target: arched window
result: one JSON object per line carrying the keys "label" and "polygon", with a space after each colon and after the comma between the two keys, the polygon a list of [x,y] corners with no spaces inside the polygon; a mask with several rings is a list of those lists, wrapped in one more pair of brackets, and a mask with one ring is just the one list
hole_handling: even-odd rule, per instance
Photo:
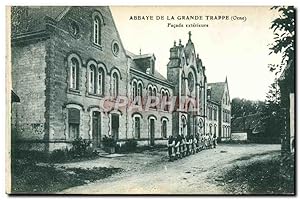
{"label": "arched window", "polygon": [[115,73],[117,72],[113,73],[112,78],[112,95],[115,97],[117,97],[119,93],[117,92],[119,92],[118,88],[119,86],[118,82],[119,84],[119,78],[117,73]]}
{"label": "arched window", "polygon": [[142,98],[142,85],[140,82],[138,85],[137,95],[141,98]]}
{"label": "arched window", "polygon": [[156,98],[157,92],[155,87],[153,90],[153,96],[155,96]]}
{"label": "arched window", "polygon": [[[166,99],[169,103],[170,97],[169,91],[166,91]],[[165,107],[167,112],[168,110],[169,112],[170,105],[168,105]]]}
{"label": "arched window", "polygon": [[202,130],[203,126],[202,122],[199,118],[197,125],[197,134],[201,135],[202,134]]}
{"label": "arched window", "polygon": [[141,122],[140,117],[136,116],[134,119],[134,126],[135,138],[138,139],[140,138],[140,136]]}
{"label": "arched window", "polygon": [[164,119],[162,122],[161,132],[162,136],[162,138],[167,138],[167,120]]}
{"label": "arched window", "polygon": [[152,87],[150,86],[148,89],[148,96],[152,96],[153,95],[152,91]]}
{"label": "arched window", "polygon": [[[155,103],[156,102],[157,90],[155,87],[152,89],[152,93],[151,97],[153,94],[153,97],[151,101],[151,103]],[[153,108],[155,109],[157,107],[154,105],[150,107]]]}
{"label": "arched window", "polygon": [[161,91],[161,98],[164,98],[165,94],[165,92],[163,91]]}
{"label": "arched window", "polygon": [[192,72],[191,71],[188,75],[188,87],[190,92],[192,92],[193,91],[195,82],[194,81],[194,76]]}
{"label": "arched window", "polygon": [[101,68],[99,68],[98,73],[98,84],[97,93],[101,95],[104,95],[104,85],[105,79],[104,70]]}
{"label": "arched window", "polygon": [[96,68],[94,64],[91,64],[89,68],[89,93],[96,93],[96,87],[97,83],[96,78]]}
{"label": "arched window", "polygon": [[79,77],[79,62],[74,56],[71,60],[70,65],[70,88],[73,89],[78,90],[79,88],[79,83],[78,85],[79,79],[78,81]]}
{"label": "arched window", "polygon": [[217,120],[217,108],[214,108],[214,120]]}
{"label": "arched window", "polygon": [[101,22],[99,16],[95,16],[94,19],[93,23],[94,25],[94,30],[93,35],[94,43],[98,45],[101,45]]}
{"label": "arched window", "polygon": [[181,81],[181,95],[184,96],[186,95],[186,84],[184,76],[182,74]]}
{"label": "arched window", "polygon": [[69,128],[68,126],[69,132],[69,136],[68,136],[70,140],[71,140],[75,139],[79,137],[80,114],[80,110],[75,108],[69,108],[68,111],[68,122]]}
{"label": "arched window", "polygon": [[137,82],[134,81],[132,85],[133,85],[132,90],[132,94],[133,100],[135,100],[137,95]]}

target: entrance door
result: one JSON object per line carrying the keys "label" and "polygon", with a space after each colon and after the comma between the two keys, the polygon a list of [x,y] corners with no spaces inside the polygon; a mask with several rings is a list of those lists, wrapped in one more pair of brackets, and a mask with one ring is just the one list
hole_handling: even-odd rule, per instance
{"label": "entrance door", "polygon": [[116,140],[118,140],[119,132],[119,115],[117,114],[112,114],[111,121],[112,119],[112,128],[111,126],[112,130],[112,137]]}
{"label": "entrance door", "polygon": [[154,142],[155,134],[154,136],[155,130],[155,124],[154,119],[150,119],[150,145],[153,146],[154,146]]}
{"label": "entrance door", "polygon": [[93,147],[100,147],[101,141],[101,127],[100,112],[95,111],[95,112],[92,113],[92,133],[93,143]]}

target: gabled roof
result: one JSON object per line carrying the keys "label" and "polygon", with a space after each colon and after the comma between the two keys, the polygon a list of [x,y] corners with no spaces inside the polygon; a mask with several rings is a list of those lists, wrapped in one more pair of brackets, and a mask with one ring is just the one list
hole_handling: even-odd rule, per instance
{"label": "gabled roof", "polygon": [[215,83],[208,83],[208,86],[211,87],[211,100],[215,102],[221,103],[222,101],[223,94],[226,86],[226,82],[217,82]]}
{"label": "gabled roof", "polygon": [[[12,19],[16,26],[12,25],[12,33],[15,34],[19,34],[29,32],[33,32],[40,31],[45,29],[45,17],[49,17],[54,20],[58,21],[67,13],[70,8],[71,7],[63,6],[33,6],[23,7],[17,6],[12,8]],[[18,18],[17,15],[21,15]]]}

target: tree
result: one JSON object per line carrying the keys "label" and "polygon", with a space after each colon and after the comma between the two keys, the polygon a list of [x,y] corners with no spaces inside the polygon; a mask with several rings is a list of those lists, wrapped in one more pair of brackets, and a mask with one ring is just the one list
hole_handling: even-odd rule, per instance
{"label": "tree", "polygon": [[271,72],[275,72],[276,75],[281,72],[282,72],[283,67],[285,67],[290,60],[294,60],[295,56],[294,54],[295,48],[295,8],[292,6],[275,6],[270,9],[273,10],[277,10],[279,13],[279,17],[275,19],[271,22],[271,26],[270,29],[272,29],[274,34],[274,41],[271,45],[270,50],[270,54],[274,53],[276,54],[281,53],[282,55],[281,65],[275,64],[269,64],[269,68]]}
{"label": "tree", "polygon": [[274,82],[275,83],[273,83],[269,86],[269,90],[267,94],[266,95],[266,103],[268,104],[272,103],[275,104],[279,104],[280,102],[280,89],[278,84],[278,80],[276,78]]}
{"label": "tree", "polygon": [[243,99],[237,98],[233,98],[232,100],[231,109],[232,113],[232,118],[235,119],[235,118],[249,115],[254,114],[261,113],[262,109],[264,105],[264,102],[260,101],[253,101],[242,98]]}

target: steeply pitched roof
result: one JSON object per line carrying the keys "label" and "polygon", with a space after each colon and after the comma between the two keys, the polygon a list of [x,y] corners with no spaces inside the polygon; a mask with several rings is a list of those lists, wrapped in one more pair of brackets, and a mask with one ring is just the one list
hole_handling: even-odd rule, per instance
{"label": "steeply pitched roof", "polygon": [[224,91],[226,86],[226,82],[218,82],[214,83],[208,83],[208,86],[211,87],[211,100],[215,102],[221,103]]}
{"label": "steeply pitched roof", "polygon": [[35,6],[21,7],[17,6],[12,8],[12,18],[13,22],[12,31],[15,34],[19,34],[27,32],[34,32],[42,30],[46,29],[45,28],[45,17],[49,17],[55,21],[59,21],[67,12],[70,8],[71,7],[63,6]]}

